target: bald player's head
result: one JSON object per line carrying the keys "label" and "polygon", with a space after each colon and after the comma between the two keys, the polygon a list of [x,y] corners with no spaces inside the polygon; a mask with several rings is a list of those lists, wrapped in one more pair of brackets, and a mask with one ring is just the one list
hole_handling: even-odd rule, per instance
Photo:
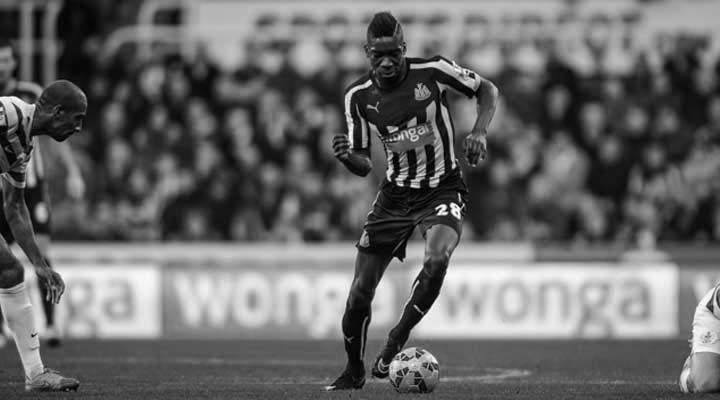
{"label": "bald player's head", "polygon": [[85,111],[87,107],[87,101],[86,96],[80,88],[71,82],[66,80],[59,80],[51,83],[43,90],[37,102],[41,106],[48,106],[52,107],[58,105],[65,110],[80,110]]}
{"label": "bald player's head", "polygon": [[63,141],[73,134],[80,132],[87,108],[87,98],[83,91],[77,86],[71,82],[66,80],[58,80],[48,85],[42,92],[37,102],[36,119],[39,117],[43,120],[41,131],[58,141]]}

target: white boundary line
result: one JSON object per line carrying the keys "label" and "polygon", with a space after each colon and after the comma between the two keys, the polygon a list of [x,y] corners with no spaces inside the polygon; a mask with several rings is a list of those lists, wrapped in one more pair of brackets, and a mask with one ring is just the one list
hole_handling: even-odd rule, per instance
{"label": "white boundary line", "polygon": [[[510,381],[536,386],[549,385],[592,385],[625,386],[637,385],[644,386],[657,386],[676,385],[676,380],[629,380],[565,378],[561,376],[539,376],[528,369],[508,368],[478,367],[463,365],[441,368],[441,383],[467,383],[500,384]],[[79,364],[118,364],[133,365],[146,364],[150,365],[159,364],[191,365],[204,366],[246,366],[269,367],[325,367],[336,364],[338,360],[268,359],[261,360],[253,359],[235,359],[215,357],[163,357],[131,356],[129,357],[72,357],[64,358],[63,362]],[[229,378],[233,382],[239,384],[272,385],[320,385],[328,382],[332,377],[311,376],[298,374],[294,376],[284,376],[280,378],[254,376],[235,377]],[[387,380],[368,379],[367,384],[385,384]],[[164,385],[174,385],[177,383],[165,382]],[[451,372],[464,373],[455,375]],[[527,380],[531,375],[533,379]],[[447,374],[448,369],[452,374]]]}

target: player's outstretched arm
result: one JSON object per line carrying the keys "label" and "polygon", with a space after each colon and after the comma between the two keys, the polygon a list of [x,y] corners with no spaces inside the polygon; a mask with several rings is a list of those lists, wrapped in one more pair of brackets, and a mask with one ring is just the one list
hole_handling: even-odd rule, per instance
{"label": "player's outstretched arm", "polygon": [[3,200],[5,216],[14,237],[18,244],[23,250],[34,267],[42,284],[48,288],[48,299],[54,303],[58,303],[64,291],[65,286],[63,281],[59,274],[51,269],[47,264],[36,241],[29,214],[25,201],[23,188],[16,186],[5,176],[0,179],[2,183]]}
{"label": "player's outstretched arm", "polygon": [[499,97],[499,90],[491,81],[481,78],[481,84],[476,92],[477,104],[477,118],[471,132],[466,138],[464,144],[466,158],[471,166],[476,166],[479,161],[485,159],[487,155],[487,137],[488,127],[494,115]]}
{"label": "player's outstretched arm", "polygon": [[369,150],[365,149],[351,151],[350,148],[349,136],[342,134],[340,134],[333,137],[333,148],[334,156],[345,165],[348,170],[354,174],[363,177],[368,175],[372,169],[372,163]]}

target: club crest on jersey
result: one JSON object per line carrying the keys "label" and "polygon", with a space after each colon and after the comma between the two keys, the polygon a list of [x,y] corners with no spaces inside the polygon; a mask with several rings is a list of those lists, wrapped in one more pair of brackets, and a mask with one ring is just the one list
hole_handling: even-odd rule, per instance
{"label": "club crest on jersey", "polygon": [[431,96],[431,92],[427,86],[421,82],[416,85],[416,87],[414,90],[414,94],[416,102],[417,101],[422,101],[427,99]]}
{"label": "club crest on jersey", "polygon": [[706,333],[701,334],[699,338],[701,343],[704,344],[713,344],[719,341],[719,338],[717,333],[710,331],[704,332]]}
{"label": "club crest on jersey", "polygon": [[389,135],[382,138],[383,143],[392,151],[398,153],[405,152],[415,148],[421,147],[429,144],[433,144],[434,140],[434,131],[431,123],[425,123],[395,131],[391,131]]}

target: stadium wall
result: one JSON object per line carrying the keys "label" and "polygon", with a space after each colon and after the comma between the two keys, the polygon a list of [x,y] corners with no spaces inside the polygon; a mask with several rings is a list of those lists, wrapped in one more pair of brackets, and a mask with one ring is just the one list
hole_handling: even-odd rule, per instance
{"label": "stadium wall", "polygon": [[[355,252],[352,243],[313,245],[264,244],[248,245],[206,244],[149,245],[59,244],[54,250],[55,264],[65,278],[68,287],[57,314],[66,336],[76,338],[309,339],[340,338],[339,323],[351,278]],[[517,245],[465,243],[456,253],[440,297],[414,334],[417,339],[446,338],[469,339],[557,339],[600,338],[615,339],[688,338],[692,314],[700,297],[720,279],[720,271],[713,267],[720,253],[688,248],[631,253],[609,248],[574,250]],[[422,245],[411,245],[406,263],[393,262],[376,294],[370,337],[382,338],[395,321],[421,263]]]}

